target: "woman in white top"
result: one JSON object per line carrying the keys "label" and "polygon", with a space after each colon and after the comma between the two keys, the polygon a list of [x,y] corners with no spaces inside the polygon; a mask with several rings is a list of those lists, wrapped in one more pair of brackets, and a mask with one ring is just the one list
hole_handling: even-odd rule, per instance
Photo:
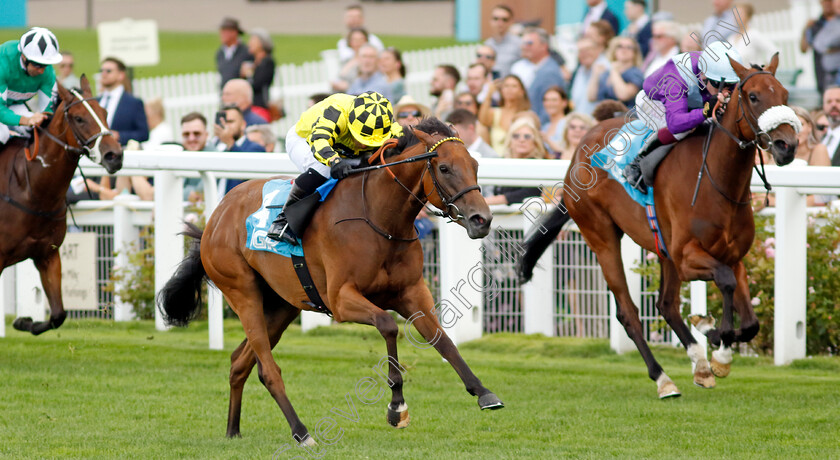
{"label": "woman in white top", "polygon": [[162,98],[155,98],[148,101],[145,105],[145,109],[148,125],[150,129],[148,141],[144,142],[142,146],[144,150],[150,150],[164,143],[174,142],[174,134],[170,125],[165,122],[165,113]]}

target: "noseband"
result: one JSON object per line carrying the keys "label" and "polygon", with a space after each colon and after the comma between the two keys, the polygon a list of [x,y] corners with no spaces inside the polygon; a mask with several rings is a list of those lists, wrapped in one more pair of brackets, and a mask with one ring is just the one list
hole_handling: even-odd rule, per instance
{"label": "noseband", "polygon": [[[35,140],[34,153],[30,154],[27,147],[27,158],[31,160],[37,154],[38,148],[37,134],[39,131],[49,138],[49,139],[63,147],[64,151],[70,153],[78,155],[86,155],[95,163],[101,163],[102,159],[100,148],[101,139],[105,136],[109,136],[113,135],[92,108],[89,103],[93,98],[84,98],[75,89],[70,89],[71,94],[78,99],[66,105],[62,114],[74,137],[81,147],[73,147],[66,142],[40,126],[35,126]],[[71,122],[69,115],[69,111],[74,105],[82,104],[100,128],[99,132],[86,139],[78,132],[78,128],[75,123]],[[92,147],[89,144],[94,143]]]}

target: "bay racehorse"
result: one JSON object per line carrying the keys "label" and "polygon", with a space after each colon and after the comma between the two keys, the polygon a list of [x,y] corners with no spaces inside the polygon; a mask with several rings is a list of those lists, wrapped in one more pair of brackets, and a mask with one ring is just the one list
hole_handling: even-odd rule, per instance
{"label": "bay racehorse", "polygon": [[0,225],[0,270],[23,260],[32,259],[38,271],[51,310],[48,321],[36,322],[27,317],[17,318],[12,325],[17,329],[37,335],[61,325],[66,317],[61,293],[61,265],[59,249],[66,235],[66,194],[81,156],[86,155],[112,173],[120,169],[122,164],[122,149],[107,127],[105,111],[92,96],[88,79],[81,76],[81,93],[58,86],[58,100],[53,117],[33,131],[34,145],[28,146],[28,140],[12,137],[0,154],[0,205],[4,217]]}
{"label": "bay racehorse", "polygon": [[[746,271],[742,262],[754,239],[754,222],[750,199],[750,184],[757,146],[772,153],[778,166],[793,161],[797,145],[797,120],[786,106],[788,92],[774,76],[779,61],[777,53],[766,68],[748,68],[729,60],[740,79],[729,102],[707,136],[691,136],[677,144],[659,166],[654,185],[654,201],[665,245],[671,258],[660,257],[661,279],[657,308],[683,344],[695,368],[694,383],[707,389],[715,386],[715,376],[724,377],[730,372],[732,343],[750,341],[758,333],[759,325],[750,300]],[[536,261],[570,217],[575,221],[589,246],[596,254],[609,288],[616,297],[617,316],[644,359],[649,377],[657,383],[659,397],[679,396],[679,391],[654,358],[645,340],[637,308],[632,302],[624,273],[620,240],[625,233],[647,251],[657,251],[657,246],[643,208],[632,200],[619,183],[609,178],[604,170],[592,166],[586,152],[598,152],[608,144],[625,119],[612,119],[597,125],[584,138],[572,161],[564,183],[564,201],[568,214],[559,208],[543,216],[543,224],[553,231],[533,233],[526,242],[525,254],[518,263],[520,278],[529,279]],[[719,328],[714,328],[714,318],[693,316],[689,319],[712,343],[721,347],[713,353],[710,364],[680,314],[680,282],[691,280],[713,280],[723,294],[723,318]],[[740,328],[734,330],[733,310],[740,316]],[[694,203],[698,174],[702,169],[703,173]]]}
{"label": "bay racehorse", "polygon": [[[306,262],[319,292],[336,321],[368,324],[376,327],[386,341],[392,397],[387,410],[387,422],[396,427],[408,426],[409,418],[402,392],[403,381],[397,358],[398,324],[386,310],[393,310],[411,320],[419,332],[450,363],[483,410],[503,407],[503,403],[478,380],[442,329],[433,311],[435,302],[422,276],[423,254],[412,223],[427,201],[464,226],[472,239],[487,236],[492,216],[477,186],[477,163],[447,125],[430,118],[404,134],[396,146],[382,153],[382,161],[421,160],[374,171],[366,171],[341,180],[313,218],[302,239]],[[253,180],[236,187],[220,202],[203,232],[194,228],[186,232],[197,241],[159,297],[159,303],[168,323],[183,326],[195,316],[201,304],[200,287],[202,279],[208,278],[219,288],[242,323],[247,337],[231,355],[230,396],[227,436],[240,436],[240,415],[243,386],[256,362],[261,381],[281,408],[297,441],[307,445],[315,443],[288,400],[280,370],[270,353],[284,331],[302,310],[313,310],[289,258],[246,248],[246,217],[260,209],[265,180]]]}

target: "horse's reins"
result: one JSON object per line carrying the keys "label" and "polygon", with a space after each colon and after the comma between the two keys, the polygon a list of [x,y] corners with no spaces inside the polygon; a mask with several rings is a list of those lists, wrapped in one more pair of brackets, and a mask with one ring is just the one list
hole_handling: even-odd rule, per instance
{"label": "horse's reins", "polygon": [[[64,106],[63,116],[75,139],[83,147],[76,147],[72,146],[39,125],[34,126],[33,133],[33,144],[31,150],[28,145],[24,149],[25,158],[29,161],[34,160],[40,150],[39,132],[43,132],[45,136],[63,148],[65,152],[80,155],[84,154],[96,162],[101,162],[101,154],[99,147],[102,137],[112,134],[87,102],[96,98],[84,98],[75,89],[69,89],[70,93],[78,99]],[[83,141],[74,124],[69,122],[69,109],[78,104],[82,104],[91,115],[99,127],[100,132]],[[31,215],[52,220],[59,220],[63,218],[68,208],[66,202],[63,208],[52,211],[42,211],[34,210],[15,200],[9,195],[0,193],[0,199]],[[87,182],[79,166],[79,170],[84,180],[87,189]],[[95,142],[94,147],[89,147],[91,142]],[[87,193],[92,196],[89,188]]]}
{"label": "horse's reins", "polygon": [[[741,114],[736,120],[736,124],[745,119],[756,138],[747,143],[736,136],[721,124],[714,115],[717,111],[718,102],[713,110],[712,123],[703,146],[702,166],[699,173],[692,201],[692,207],[695,205],[704,171],[706,173],[714,189],[730,202],[736,205],[748,205],[751,201],[738,201],[728,196],[722,188],[714,180],[708,168],[707,161],[708,150],[715,128],[720,129],[738,145],[739,149],[744,150],[752,146],[756,146],[766,150],[770,145],[766,143],[767,148],[762,147],[760,139],[765,140],[762,136],[766,136],[766,139],[770,139],[769,133],[756,127],[747,115],[747,112],[743,105],[743,86],[749,79],[756,75],[773,73],[766,71],[757,71],[747,76],[744,80],[740,81],[737,87],[738,95],[737,105]],[[772,188],[766,178],[763,155],[759,155],[761,165],[761,169],[754,165],[755,170],[763,182],[765,190],[769,192]],[[770,199],[765,195],[765,206]],[[752,117],[757,121],[755,115],[751,113]]]}
{"label": "horse's reins", "polygon": [[[448,141],[464,142],[458,137],[447,137],[439,141],[430,148],[425,153],[391,163],[386,163],[384,152],[389,149],[394,148],[398,143],[397,139],[388,139],[368,160],[374,163],[378,157],[381,164],[351,170],[349,174],[364,173],[362,181],[362,200],[364,217],[341,219],[336,224],[347,221],[360,220],[365,222],[375,231],[387,239],[406,242],[415,241],[419,237],[407,238],[395,237],[368,220],[365,195],[367,172],[384,168],[394,180],[425,208],[428,213],[440,217],[447,217],[452,223],[465,217],[454,202],[470,191],[480,190],[480,186],[476,185],[466,187],[462,190],[447,198],[442,186],[437,179],[434,169],[431,164],[431,159],[438,156],[437,148],[442,144]],[[413,191],[400,181],[390,168],[392,166],[420,161],[428,162],[420,178],[420,184],[428,170],[435,188],[434,192],[438,194],[447,210],[446,212],[432,209],[427,206],[428,198],[431,193],[426,193],[423,198],[418,197]],[[452,217],[452,207],[455,212],[455,218]]]}

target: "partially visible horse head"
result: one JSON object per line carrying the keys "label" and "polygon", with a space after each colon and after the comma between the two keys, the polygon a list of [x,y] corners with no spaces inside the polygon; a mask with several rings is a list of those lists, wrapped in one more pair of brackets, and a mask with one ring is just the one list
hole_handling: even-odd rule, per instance
{"label": "partially visible horse head", "polygon": [[737,87],[739,111],[738,126],[743,138],[749,141],[755,140],[757,146],[772,153],[777,165],[786,165],[793,161],[798,145],[797,134],[801,128],[801,123],[791,108],[787,106],[788,92],[774,76],[779,62],[778,53],[774,53],[770,64],[760,69],[748,68],[729,58],[731,64],[740,80]]}
{"label": "partially visible horse head", "polygon": [[[122,166],[123,155],[121,146],[109,129],[107,123],[107,113],[92,95],[89,82],[86,76],[82,75],[80,80],[81,92],[58,85],[58,91],[61,102],[56,108],[56,117],[63,117],[69,128],[64,139],[69,146],[81,149],[92,161],[101,165],[111,174],[119,170]],[[62,133],[52,133],[58,136]]]}
{"label": "partially visible horse head", "polygon": [[429,161],[429,174],[425,174],[423,187],[430,203],[445,212],[460,225],[466,229],[470,238],[474,239],[483,238],[489,234],[492,215],[477,185],[477,175],[478,163],[468,152],[464,144],[448,126],[435,119],[428,119],[420,123],[413,131],[414,135],[424,144],[427,150],[436,152],[437,156]]}

